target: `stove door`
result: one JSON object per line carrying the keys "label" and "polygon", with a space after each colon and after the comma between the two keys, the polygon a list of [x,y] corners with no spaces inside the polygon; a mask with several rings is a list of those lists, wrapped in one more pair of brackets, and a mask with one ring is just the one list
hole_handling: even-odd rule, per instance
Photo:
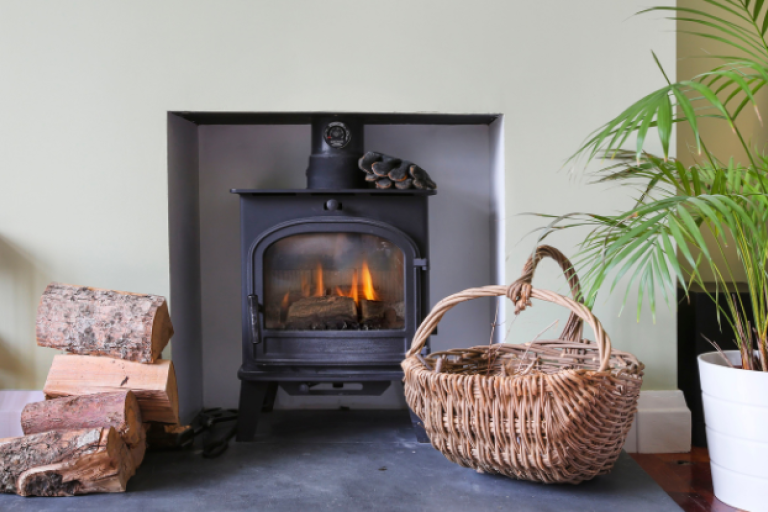
{"label": "stove door", "polygon": [[244,338],[251,349],[252,360],[259,365],[388,365],[399,364],[421,318],[420,291],[425,262],[420,259],[417,247],[408,236],[387,224],[362,218],[315,218],[301,219],[278,226],[255,241],[251,248],[248,294],[258,296],[259,312],[254,320],[261,329],[253,329],[252,314],[244,314]]}
{"label": "stove door", "polygon": [[336,232],[332,233],[307,233],[290,235],[271,244],[264,253],[262,279],[264,288],[263,303],[265,329],[308,331],[327,330],[400,330],[404,328],[405,306],[404,253],[398,246],[382,236],[356,232]]}

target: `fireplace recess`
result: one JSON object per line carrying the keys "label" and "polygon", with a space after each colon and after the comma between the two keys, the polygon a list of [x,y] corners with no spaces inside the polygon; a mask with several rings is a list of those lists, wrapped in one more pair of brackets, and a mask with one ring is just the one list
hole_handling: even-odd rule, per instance
{"label": "fireplace recess", "polygon": [[[307,174],[309,187],[305,190],[232,189],[240,198],[241,265],[242,279],[242,364],[238,373],[241,384],[238,441],[252,441],[261,411],[270,409],[279,385],[290,395],[381,395],[393,381],[402,379],[400,363],[418,325],[428,310],[429,264],[428,198],[436,192],[428,190],[379,190],[367,188],[356,162],[363,152],[363,123],[353,116],[324,115],[312,118],[312,153]],[[348,383],[359,383],[357,389],[348,389]],[[417,437],[424,438],[417,427]]]}

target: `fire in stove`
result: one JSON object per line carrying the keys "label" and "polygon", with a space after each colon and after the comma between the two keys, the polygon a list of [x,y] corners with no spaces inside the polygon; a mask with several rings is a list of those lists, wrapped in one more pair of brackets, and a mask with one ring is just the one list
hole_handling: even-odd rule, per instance
{"label": "fire in stove", "polygon": [[310,234],[291,237],[275,243],[265,255],[266,327],[273,329],[300,330],[349,330],[400,329],[404,328],[403,275],[403,253],[390,243],[373,235],[353,234]]}
{"label": "fire in stove", "polygon": [[[312,115],[312,152],[306,172],[308,190],[232,190],[240,196],[242,291],[243,363],[237,374],[242,382],[237,440],[252,442],[263,406],[272,402],[279,386],[291,394],[324,395],[378,395],[404,376],[400,363],[429,304],[429,246],[428,199],[435,191],[403,188],[388,190],[370,189],[358,162],[365,151],[364,120],[387,123],[395,121],[388,115]],[[338,389],[337,383],[361,383],[362,389]],[[332,390],[311,389],[313,383],[335,383]]]}
{"label": "fire in stove", "polygon": [[[362,266],[363,282],[361,287],[358,280],[358,273],[356,269],[353,272],[352,283],[345,293],[338,285],[335,289],[335,295],[340,296],[348,297],[352,298],[357,306],[360,307],[360,299],[361,291],[365,301],[379,301],[378,296],[373,285],[373,279],[367,263],[364,259]],[[320,272],[319,279],[322,280],[322,268],[318,267]]]}

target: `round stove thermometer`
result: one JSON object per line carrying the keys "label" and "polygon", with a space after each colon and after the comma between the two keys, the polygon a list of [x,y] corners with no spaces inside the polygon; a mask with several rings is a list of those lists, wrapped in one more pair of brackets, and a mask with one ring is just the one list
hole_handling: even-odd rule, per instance
{"label": "round stove thermometer", "polygon": [[344,148],[351,140],[351,133],[347,126],[341,122],[333,122],[328,124],[325,130],[325,140],[328,145],[333,148],[338,149]]}

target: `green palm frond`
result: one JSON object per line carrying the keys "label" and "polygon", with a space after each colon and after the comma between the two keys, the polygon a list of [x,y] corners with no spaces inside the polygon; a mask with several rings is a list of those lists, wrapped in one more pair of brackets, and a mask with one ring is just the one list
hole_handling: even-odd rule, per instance
{"label": "green palm frond", "polygon": [[[762,0],[700,0],[710,11],[685,7],[655,7],[642,12],[665,12],[688,34],[724,44],[732,55],[708,55],[718,63],[708,71],[690,79],[672,83],[653,54],[667,84],[640,99],[590,135],[570,160],[585,156],[588,161],[603,156],[611,162],[593,175],[593,182],[622,186],[634,191],[633,207],[617,214],[577,213],[562,216],[542,215],[550,221],[541,231],[540,240],[564,229],[580,228],[589,230],[574,261],[583,279],[582,298],[588,306],[594,305],[599,290],[625,287],[622,309],[633,290],[637,292],[637,316],[646,302],[655,318],[657,296],[674,305],[678,286],[687,293],[695,284],[706,292],[705,276],[717,285],[709,294],[718,306],[718,319],[724,318],[738,334],[744,368],[752,368],[751,347],[759,348],[761,370],[768,371],[768,167],[768,156],[749,148],[735,121],[750,104],[760,120],[755,96],[768,82],[768,5]],[[729,126],[748,158],[744,165],[734,161],[722,162],[710,153],[700,134],[699,121],[705,118],[721,120]],[[685,122],[692,128],[699,161],[688,167],[668,155],[674,124]],[[734,249],[747,282],[750,303],[745,305],[735,288],[735,271],[725,254]],[[644,149],[651,131],[656,130],[664,152],[661,158],[648,153]],[[624,148],[632,135],[635,139],[633,148]],[[754,325],[747,320],[746,309],[751,309]]]}
{"label": "green palm frond", "polygon": [[[653,312],[655,291],[662,290],[666,301],[674,300],[676,282],[704,284],[701,275],[702,265],[711,265],[714,255],[725,251],[730,233],[737,234],[745,241],[768,239],[768,199],[760,190],[760,183],[765,177],[733,163],[725,167],[695,166],[685,168],[675,160],[663,160],[644,153],[640,163],[617,164],[608,169],[599,177],[600,181],[637,183],[640,196],[634,208],[611,217],[583,213],[557,218],[547,228],[545,237],[561,228],[586,227],[591,230],[584,241],[577,262],[588,263],[584,279],[584,299],[592,306],[601,287],[608,284],[612,292],[626,276],[631,276],[627,289],[637,283],[641,297],[646,297]],[[715,247],[709,247],[700,231],[706,225],[715,236]],[[679,248],[688,268],[680,265],[675,247]],[[696,259],[693,250],[700,251],[704,259]],[[716,269],[719,273],[732,274],[731,269]],[[740,251],[745,254],[751,249],[748,243]],[[638,316],[644,301],[638,300]],[[625,151],[620,157],[628,157]]]}
{"label": "green palm frond", "polygon": [[[667,84],[636,102],[613,119],[592,133],[571,159],[585,155],[588,161],[601,154],[609,154],[622,149],[631,135],[636,137],[636,159],[640,158],[650,130],[655,128],[662,146],[664,159],[668,158],[673,124],[686,121],[691,127],[698,152],[702,151],[698,119],[707,117],[725,120],[736,134],[734,121],[747,105],[752,105],[757,116],[761,116],[754,95],[768,83],[768,47],[765,36],[768,25],[768,5],[761,1],[749,2],[745,0],[703,0],[715,13],[684,7],[653,7],[640,13],[654,12],[673,13],[669,18],[692,30],[681,30],[691,35],[725,44],[733,51],[733,55],[715,56],[721,63],[709,71],[687,80]],[[665,78],[666,74],[654,56]],[[742,138],[741,144],[748,149]]]}

